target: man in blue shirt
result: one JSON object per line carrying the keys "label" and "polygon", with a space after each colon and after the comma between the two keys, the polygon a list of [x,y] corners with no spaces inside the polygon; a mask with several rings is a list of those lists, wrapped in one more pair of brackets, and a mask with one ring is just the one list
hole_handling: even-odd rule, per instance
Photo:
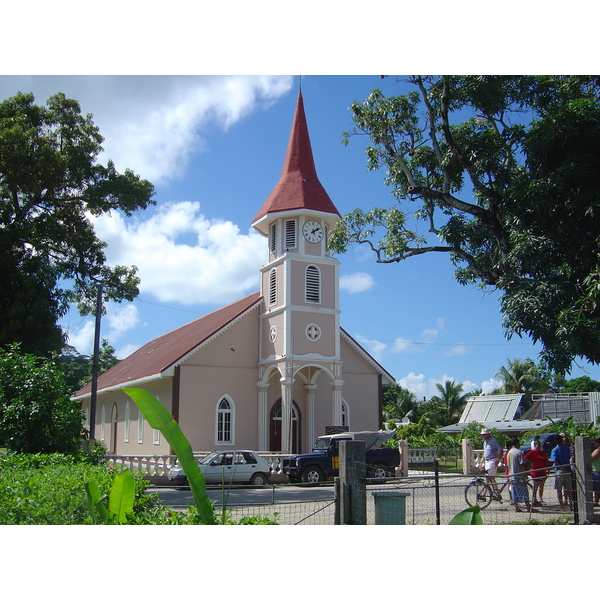
{"label": "man in blue shirt", "polygon": [[555,483],[554,485],[561,510],[573,509],[572,494],[570,461],[571,455],[569,447],[563,444],[563,440],[561,436],[556,436],[557,445],[551,451],[550,462],[555,466]]}

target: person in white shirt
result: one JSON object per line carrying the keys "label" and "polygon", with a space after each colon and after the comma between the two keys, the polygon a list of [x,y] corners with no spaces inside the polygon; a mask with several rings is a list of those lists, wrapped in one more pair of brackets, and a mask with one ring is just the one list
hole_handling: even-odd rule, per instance
{"label": "person in white shirt", "polygon": [[484,452],[479,467],[487,472],[486,481],[491,484],[494,490],[496,499],[500,501],[501,497],[496,480],[496,473],[503,456],[503,448],[496,438],[492,437],[489,429],[485,428],[481,432],[481,436],[483,440]]}

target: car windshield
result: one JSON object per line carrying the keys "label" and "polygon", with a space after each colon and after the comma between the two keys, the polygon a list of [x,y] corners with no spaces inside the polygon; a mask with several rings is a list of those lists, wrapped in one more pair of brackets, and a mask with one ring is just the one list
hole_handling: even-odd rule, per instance
{"label": "car windshield", "polygon": [[331,438],[318,438],[315,443],[313,450],[319,451],[321,450],[325,450],[329,447]]}
{"label": "car windshield", "polygon": [[200,465],[201,464],[209,464],[217,457],[219,453],[215,451],[198,461]]}

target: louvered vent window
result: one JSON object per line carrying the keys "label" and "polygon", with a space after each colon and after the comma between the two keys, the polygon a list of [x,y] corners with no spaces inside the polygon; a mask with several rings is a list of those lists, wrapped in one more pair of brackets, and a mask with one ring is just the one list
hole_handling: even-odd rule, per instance
{"label": "louvered vent window", "polygon": [[270,252],[275,254],[276,250],[276,238],[277,228],[276,223],[271,224],[270,237]]}
{"label": "louvered vent window", "polygon": [[286,249],[296,248],[296,220],[288,220],[285,224],[285,245]]}
{"label": "louvered vent window", "polygon": [[324,226],[325,238],[325,247],[327,254],[329,254],[328,241],[328,229],[327,225]]}
{"label": "louvered vent window", "polygon": [[275,269],[271,269],[269,276],[269,305],[271,306],[276,304],[277,298],[277,274]]}
{"label": "louvered vent window", "polygon": [[306,272],[306,302],[316,303],[320,303],[320,270],[315,266],[312,265],[307,267]]}

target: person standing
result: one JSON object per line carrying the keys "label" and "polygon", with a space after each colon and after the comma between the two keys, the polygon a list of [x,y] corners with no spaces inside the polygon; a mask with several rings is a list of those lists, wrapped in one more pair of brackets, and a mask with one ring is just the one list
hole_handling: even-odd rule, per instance
{"label": "person standing", "polygon": [[591,456],[592,461],[593,480],[594,502],[594,506],[598,507],[600,500],[600,437],[596,437],[594,441],[594,446],[595,448]]}
{"label": "person standing", "polygon": [[560,435],[556,437],[557,444],[552,450],[550,458],[550,462],[555,466],[555,481],[554,486],[557,493],[557,498],[559,502],[560,510],[567,510],[567,507],[573,509],[572,500],[571,487],[571,470],[570,461],[571,457],[570,448],[563,444],[563,439]]}
{"label": "person standing", "polygon": [[518,504],[524,503],[528,510],[531,510],[527,484],[527,476],[526,472],[528,469],[526,459],[525,461],[523,452],[520,449],[520,444],[517,438],[511,438],[511,444],[512,446],[507,456],[508,460],[508,468],[510,475],[512,501],[516,512],[523,512]]}
{"label": "person standing", "polygon": [[533,505],[543,505],[543,492],[546,479],[548,475],[547,467],[549,466],[548,458],[542,448],[539,438],[535,443],[535,449],[527,451],[524,455],[524,459],[531,464],[532,469],[530,473],[533,484]]}
{"label": "person standing", "polygon": [[503,455],[503,450],[501,445],[496,438],[492,437],[489,429],[485,428],[481,430],[481,436],[483,440],[483,456],[479,466],[480,470],[484,468],[487,473],[486,478],[486,482],[492,484],[495,494],[495,500],[501,500],[501,496],[496,481],[496,475],[499,463],[501,462]]}

